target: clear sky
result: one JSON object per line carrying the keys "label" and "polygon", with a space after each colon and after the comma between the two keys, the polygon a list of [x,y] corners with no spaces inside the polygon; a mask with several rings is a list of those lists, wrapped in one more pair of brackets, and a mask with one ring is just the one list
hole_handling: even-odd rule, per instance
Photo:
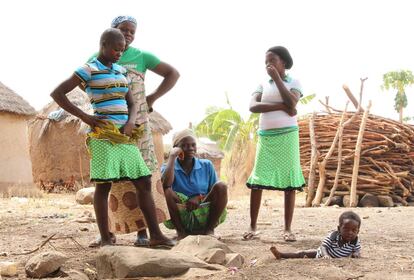
{"label": "clear sky", "polygon": [[[264,65],[264,53],[270,46],[283,45],[289,49],[294,61],[291,75],[302,82],[305,94],[317,93],[317,100],[330,95],[330,104],[342,110],[347,99],[342,89],[342,84],[348,84],[355,95],[359,93],[360,77],[369,77],[365,84],[364,106],[370,98],[373,102],[372,113],[396,119],[398,115],[393,108],[394,93],[381,91],[382,73],[393,70],[408,69],[414,71],[413,51],[414,47],[413,30],[414,22],[412,1],[393,0],[383,1],[354,0],[342,1],[294,1],[242,1],[211,0],[207,1],[138,0],[128,1],[87,0],[33,1],[12,0],[2,2],[0,12],[1,43],[0,48],[2,59],[0,70],[0,81],[18,93],[38,110],[51,101],[49,95],[56,85],[66,78],[93,53],[98,50],[99,35],[109,26],[112,19],[119,14],[130,14],[138,19],[137,32],[133,46],[150,51],[179,70],[181,77],[175,88],[154,104],[154,108],[166,117],[176,130],[186,127],[189,122],[197,123],[203,118],[206,107],[212,105],[226,107],[224,92],[227,92],[234,109],[247,116],[251,93],[266,76]],[[151,92],[161,80],[158,76],[148,72],[146,79],[147,92]],[[414,116],[414,88],[407,91],[409,105],[404,116]],[[317,101],[299,108],[301,113],[322,110]]]}

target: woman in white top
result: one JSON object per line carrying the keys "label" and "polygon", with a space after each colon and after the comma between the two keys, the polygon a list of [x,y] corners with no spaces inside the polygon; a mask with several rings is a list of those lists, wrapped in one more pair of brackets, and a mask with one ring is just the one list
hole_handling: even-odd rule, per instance
{"label": "woman in white top", "polygon": [[247,182],[247,186],[251,189],[250,210],[251,223],[249,231],[244,234],[244,239],[251,239],[257,235],[257,221],[263,189],[284,191],[284,204],[285,208],[284,219],[285,223],[284,234],[285,241],[296,241],[295,237],[291,230],[291,225],[295,203],[295,190],[302,190],[305,183],[300,164],[299,141],[299,134],[296,116],[296,105],[302,94],[300,83],[287,75],[286,70],[292,67],[293,61],[287,49],[281,46],[269,48],[265,55],[266,70],[271,79],[260,85],[253,95],[250,105],[250,111],[254,113],[260,113],[257,149],[254,169]]}

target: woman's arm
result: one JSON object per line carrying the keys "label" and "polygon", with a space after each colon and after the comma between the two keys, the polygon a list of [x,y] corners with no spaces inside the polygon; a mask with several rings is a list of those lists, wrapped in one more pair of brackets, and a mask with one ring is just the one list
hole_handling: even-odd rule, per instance
{"label": "woman's arm", "polygon": [[267,102],[261,102],[261,99],[262,93],[256,93],[252,98],[250,104],[249,110],[253,113],[262,113],[274,111],[280,111],[278,110],[284,111],[290,115],[291,116],[295,116],[297,113],[295,108],[292,109],[287,106],[282,102],[277,102],[273,103]]}
{"label": "woman's arm", "polygon": [[81,80],[74,74],[59,85],[53,91],[50,95],[59,106],[66,111],[82,120],[82,121],[86,123],[93,128],[97,126],[101,126],[104,122],[97,117],[89,115],[84,112],[76,106],[67,98],[66,94],[73,90],[77,86],[81,85]]}
{"label": "woman's arm", "polygon": [[176,158],[184,151],[182,149],[178,147],[174,147],[170,152],[170,154],[167,163],[161,178],[163,185],[164,190],[166,188],[171,187],[174,181],[174,166]]}
{"label": "woman's arm", "polygon": [[133,135],[132,134],[132,131],[135,127],[135,123],[137,116],[137,107],[131,92],[130,93],[129,89],[125,97],[127,103],[128,109],[128,120],[126,124],[120,129],[121,132],[129,136]]}
{"label": "woman's arm", "polygon": [[163,80],[154,92],[146,96],[148,107],[152,108],[154,102],[159,98],[169,91],[172,87],[173,88],[177,81],[180,76],[179,72],[173,67],[170,65],[164,62],[160,62],[155,68],[150,71],[152,71],[157,74],[165,78]]}
{"label": "woman's arm", "polygon": [[284,84],[283,81],[275,67],[272,65],[267,66],[267,71],[270,76],[275,83],[280,93],[283,100],[283,102],[289,109],[293,109],[297,106],[296,105],[299,100],[300,96],[298,92],[288,90]]}

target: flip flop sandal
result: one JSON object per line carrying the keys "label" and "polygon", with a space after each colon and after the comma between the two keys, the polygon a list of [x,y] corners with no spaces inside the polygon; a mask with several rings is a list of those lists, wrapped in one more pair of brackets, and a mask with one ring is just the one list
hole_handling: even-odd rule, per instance
{"label": "flip flop sandal", "polygon": [[164,242],[159,244],[149,244],[149,248],[156,249],[164,249],[168,250],[175,246],[176,244],[177,243],[171,240],[168,240]]}
{"label": "flip flop sandal", "polygon": [[[96,248],[101,246],[101,237],[99,236],[87,246],[90,248]],[[112,243],[116,244],[116,236],[112,233],[110,233]]]}
{"label": "flip flop sandal", "polygon": [[242,240],[247,241],[255,239],[258,239],[261,232],[259,231],[248,231],[244,233],[243,236]]}
{"label": "flip flop sandal", "polygon": [[139,237],[135,240],[134,245],[136,247],[148,247],[150,246],[150,242],[148,238],[140,237]]}
{"label": "flip flop sandal", "polygon": [[295,242],[296,240],[296,238],[294,234],[292,233],[284,233],[283,236],[284,241],[289,242]]}

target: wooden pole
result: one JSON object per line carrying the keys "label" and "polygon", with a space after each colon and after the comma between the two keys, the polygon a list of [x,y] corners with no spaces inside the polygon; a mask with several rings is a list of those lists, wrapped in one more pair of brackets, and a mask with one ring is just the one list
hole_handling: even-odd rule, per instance
{"label": "wooden pole", "polygon": [[[322,200],[326,177],[326,165],[334,150],[339,137],[339,128],[336,133],[330,148],[328,152],[323,160],[319,165],[319,183],[316,192],[315,198],[313,202],[312,206],[320,206],[321,200]],[[339,125],[339,127],[343,126],[344,121],[346,114],[347,106],[348,108],[349,100],[346,104],[345,109],[342,114]]]}
{"label": "wooden pole", "polygon": [[[333,197],[338,186],[339,175],[341,170],[342,160],[342,151],[343,135],[344,125],[343,125],[339,127],[340,132],[339,133],[338,151],[337,162],[338,160],[337,167],[334,182],[333,187],[332,187],[328,198],[324,205],[325,206],[329,206],[330,203]],[[346,107],[345,110],[346,112]]]}
{"label": "wooden pole", "polygon": [[311,144],[311,158],[309,174],[308,181],[308,192],[306,202],[306,207],[310,207],[315,193],[315,185],[314,187],[315,179],[315,170],[317,163],[319,154],[317,150],[316,138],[315,135],[314,128],[314,124],[316,116],[316,112],[314,112],[311,117],[309,123],[310,140]]}
{"label": "wooden pole", "polygon": [[[366,123],[372,103],[370,100],[368,106],[364,113],[363,118],[362,118],[359,131],[355,150],[354,161],[352,176],[350,195],[350,207],[356,207],[358,203],[357,198],[357,183],[359,168],[361,149]],[[362,89],[362,84],[361,87]]]}

